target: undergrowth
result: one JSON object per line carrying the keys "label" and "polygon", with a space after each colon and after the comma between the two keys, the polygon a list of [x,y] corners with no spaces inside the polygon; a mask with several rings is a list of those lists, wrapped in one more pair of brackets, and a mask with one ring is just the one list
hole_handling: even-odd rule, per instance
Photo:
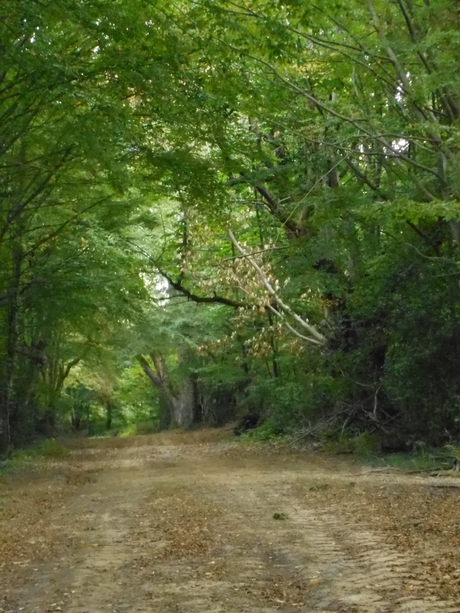
{"label": "undergrowth", "polygon": [[248,430],[241,435],[240,440],[244,443],[274,442],[282,444],[289,439],[285,433],[280,431],[279,427],[268,419],[255,429]]}
{"label": "undergrowth", "polygon": [[[327,454],[336,455],[348,455],[353,456],[360,462],[375,467],[387,467],[405,471],[415,471],[428,472],[438,470],[450,470],[460,463],[460,447],[450,444],[443,447],[430,447],[421,442],[415,442],[410,450],[402,452],[386,452],[381,439],[377,434],[368,432],[354,433],[332,430],[324,430],[316,441],[317,447]],[[295,433],[291,434],[281,433],[273,422],[267,420],[255,429],[246,432],[239,438],[243,444],[254,444],[266,442],[282,445],[296,443],[296,448],[300,439],[301,447],[304,440]]]}
{"label": "undergrowth", "polygon": [[17,472],[29,467],[33,464],[42,459],[65,459],[69,454],[69,449],[55,439],[50,439],[45,439],[25,449],[12,451],[9,457],[0,464],[0,473],[4,473]]}

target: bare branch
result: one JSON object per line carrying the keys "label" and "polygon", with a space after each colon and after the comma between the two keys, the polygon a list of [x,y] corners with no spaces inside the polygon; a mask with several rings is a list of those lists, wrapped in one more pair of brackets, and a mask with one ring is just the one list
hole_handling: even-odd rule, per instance
{"label": "bare branch", "polygon": [[248,308],[247,304],[216,295],[212,296],[200,296],[194,293],[183,286],[181,277],[176,282],[166,273],[162,270],[158,269],[160,274],[168,281],[171,287],[185,296],[191,301],[196,303],[215,304],[222,304],[234,308]]}
{"label": "bare branch", "polygon": [[303,328],[308,331],[311,335],[319,344],[323,344],[326,342],[326,338],[316,329],[316,327],[310,324],[291,309],[288,305],[284,303],[270,283],[267,277],[261,268],[250,255],[246,253],[236,239],[232,231],[228,230],[229,237],[236,248],[242,256],[246,257],[247,260],[256,271],[268,293],[275,299],[276,303],[283,312],[290,316]]}
{"label": "bare branch", "polygon": [[283,319],[283,322],[286,326],[294,335],[303,340],[316,345],[321,345],[322,343],[310,337],[304,335],[299,332],[288,322],[286,320],[283,313],[276,309],[272,305],[268,305],[268,309],[279,317]]}

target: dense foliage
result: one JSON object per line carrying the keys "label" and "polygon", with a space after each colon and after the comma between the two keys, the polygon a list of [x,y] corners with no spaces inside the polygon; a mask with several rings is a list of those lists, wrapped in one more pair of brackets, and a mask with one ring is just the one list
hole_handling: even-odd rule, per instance
{"label": "dense foliage", "polygon": [[0,449],[67,425],[96,431],[103,428],[189,426],[195,422],[223,423],[246,411],[263,415],[267,435],[325,424],[333,431],[374,432],[384,442],[444,441],[458,435],[460,414],[460,256],[460,122],[460,13],[454,0],[388,0],[301,2],[197,0],[193,1],[101,0],[5,0],[0,19]]}

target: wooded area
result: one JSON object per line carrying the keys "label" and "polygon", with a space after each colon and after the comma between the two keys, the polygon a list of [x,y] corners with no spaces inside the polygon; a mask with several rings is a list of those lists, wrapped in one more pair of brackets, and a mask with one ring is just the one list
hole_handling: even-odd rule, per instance
{"label": "wooded area", "polygon": [[303,0],[180,0],[175,3],[158,0],[3,0],[0,21],[0,452],[66,428],[116,432],[134,426],[139,432],[198,423],[221,424],[248,413],[262,416],[266,437],[324,426],[332,435],[365,433],[407,447],[420,440],[435,445],[456,439],[460,429],[460,10],[454,0],[323,0],[320,4]]}

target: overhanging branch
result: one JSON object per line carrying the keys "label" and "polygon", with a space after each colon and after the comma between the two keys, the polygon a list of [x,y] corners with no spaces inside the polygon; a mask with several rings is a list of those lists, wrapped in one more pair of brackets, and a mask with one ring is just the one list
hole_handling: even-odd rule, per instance
{"label": "overhanging branch", "polygon": [[310,334],[310,338],[306,339],[317,344],[323,344],[326,342],[326,338],[311,324],[296,313],[280,298],[260,266],[256,262],[250,255],[246,253],[236,239],[232,231],[230,229],[228,233],[231,240],[235,247],[241,255],[245,257],[257,273],[268,293],[275,301],[280,311],[294,319],[300,326]]}
{"label": "overhanging branch", "polygon": [[204,304],[220,304],[234,308],[248,308],[247,304],[220,296],[216,295],[212,296],[199,296],[182,285],[182,277],[175,281],[166,273],[162,270],[158,269],[161,275],[168,281],[172,288],[184,295],[192,302]]}

